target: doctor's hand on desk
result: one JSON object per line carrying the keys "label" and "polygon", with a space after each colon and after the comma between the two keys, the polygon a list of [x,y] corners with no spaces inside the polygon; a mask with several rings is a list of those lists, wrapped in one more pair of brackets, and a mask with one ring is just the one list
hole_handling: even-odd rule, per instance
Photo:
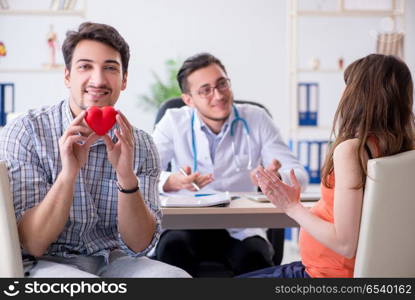
{"label": "doctor's hand on desk", "polygon": [[192,173],[190,166],[183,166],[183,170],[187,176],[186,176],[180,172],[174,173],[171,174],[166,181],[162,189],[166,192],[170,192],[185,189],[192,191],[196,191],[195,184],[201,189],[202,188],[213,181],[214,179],[212,174],[201,175],[199,172]]}
{"label": "doctor's hand on desk", "polygon": [[[281,179],[281,175],[279,173],[279,169],[281,168],[281,164],[277,159],[273,159],[271,163],[266,169],[266,170],[275,174]],[[256,174],[259,170],[263,170],[264,169],[263,166],[260,165],[253,169],[250,174],[251,180],[254,185],[259,186]]]}

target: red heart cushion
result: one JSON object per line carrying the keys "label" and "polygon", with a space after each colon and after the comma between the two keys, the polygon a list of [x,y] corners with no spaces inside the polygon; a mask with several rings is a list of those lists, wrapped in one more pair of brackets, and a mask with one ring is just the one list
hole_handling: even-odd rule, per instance
{"label": "red heart cushion", "polygon": [[116,117],[117,113],[112,106],[105,106],[101,108],[96,106],[92,106],[88,108],[86,113],[85,120],[91,129],[97,134],[101,136],[106,134],[114,125],[116,121]]}

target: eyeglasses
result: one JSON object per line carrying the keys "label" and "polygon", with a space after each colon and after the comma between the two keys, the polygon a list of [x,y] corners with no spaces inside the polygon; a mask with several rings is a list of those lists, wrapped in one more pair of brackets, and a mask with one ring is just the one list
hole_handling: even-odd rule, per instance
{"label": "eyeglasses", "polygon": [[223,93],[229,91],[231,86],[230,83],[230,79],[226,78],[222,78],[217,82],[216,86],[211,86],[209,85],[201,87],[197,92],[200,96],[207,99],[212,97],[214,93],[214,89],[216,89],[220,92]]}

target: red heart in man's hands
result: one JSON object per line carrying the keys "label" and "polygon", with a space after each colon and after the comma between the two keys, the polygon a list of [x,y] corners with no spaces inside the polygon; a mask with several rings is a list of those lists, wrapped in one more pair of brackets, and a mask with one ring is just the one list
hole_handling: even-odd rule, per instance
{"label": "red heart in man's hands", "polygon": [[101,136],[105,135],[114,125],[116,121],[116,117],[117,113],[112,106],[105,106],[101,108],[96,106],[92,106],[88,108],[85,117],[85,121],[93,131],[97,134]]}

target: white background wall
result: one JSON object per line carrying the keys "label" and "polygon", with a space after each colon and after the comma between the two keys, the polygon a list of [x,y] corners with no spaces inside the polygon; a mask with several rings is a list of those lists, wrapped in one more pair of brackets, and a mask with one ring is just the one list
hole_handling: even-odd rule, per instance
{"label": "white background wall", "polygon": [[[231,78],[236,98],[260,101],[268,107],[282,130],[284,138],[288,138],[289,119],[288,76],[288,47],[289,43],[288,20],[288,0],[212,0],[208,1],[194,0],[87,0],[87,18],[54,16],[14,16],[0,15],[0,40],[6,44],[9,55],[0,58],[0,68],[37,68],[47,61],[46,35],[50,24],[54,24],[61,44],[67,29],[74,29],[83,21],[87,20],[105,23],[115,26],[130,44],[131,52],[128,87],[116,106],[123,111],[135,126],[148,131],[152,130],[155,111],[144,110],[138,99],[138,95],[149,92],[149,86],[153,82],[152,71],[165,76],[164,61],[170,58],[185,58],[198,52],[208,51],[220,58],[225,65]],[[300,21],[301,62],[305,67],[310,57],[319,57],[323,66],[335,65],[337,57],[344,56],[346,64],[375,50],[375,41],[370,32],[378,29],[382,22],[381,18],[357,20],[353,18],[315,20],[308,18]],[[0,73],[0,82],[16,82],[16,109],[20,112],[43,105],[50,105],[67,96],[61,72],[47,73]],[[339,73],[336,78],[320,77],[326,98],[320,100],[330,104],[323,107],[323,120],[330,120],[332,111],[336,106],[342,85]],[[415,0],[407,0],[406,57],[413,73],[415,69]],[[9,0],[13,5],[30,6],[49,6],[50,0]],[[304,80],[316,79],[305,76]],[[64,62],[60,56],[57,62]]]}

